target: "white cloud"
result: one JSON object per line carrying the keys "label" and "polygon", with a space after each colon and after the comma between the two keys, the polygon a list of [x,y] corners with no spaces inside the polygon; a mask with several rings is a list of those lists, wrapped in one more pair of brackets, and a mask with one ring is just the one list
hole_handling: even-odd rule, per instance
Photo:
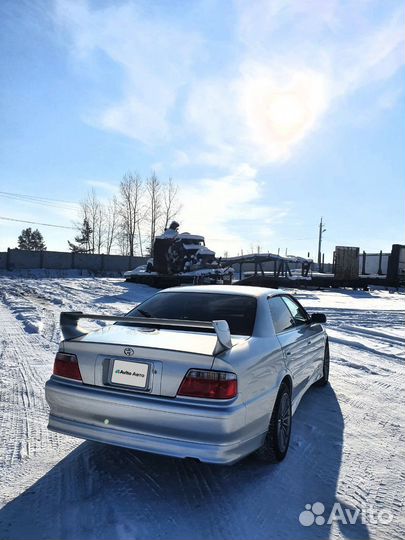
{"label": "white cloud", "polygon": [[[328,82],[322,74],[310,70],[300,69],[281,69],[263,64],[246,61],[240,68],[240,75],[224,87],[219,84],[216,89],[217,95],[222,97],[214,102],[215,108],[207,109],[203,104],[207,101],[203,91],[193,94],[189,103],[189,121],[206,133],[206,140],[215,143],[221,156],[227,156],[226,163],[243,151],[255,163],[263,163],[280,160],[288,157],[293,146],[307,135],[315,127],[317,122],[328,106]],[[215,84],[209,83],[209,91],[214,93]],[[229,108],[228,103],[232,103],[233,107]]]}
{"label": "white cloud", "polygon": [[172,164],[173,166],[177,167],[181,167],[185,165],[189,165],[191,161],[189,156],[186,152],[182,151],[175,151],[174,154],[174,158]]}
{"label": "white cloud", "polygon": [[393,13],[389,19],[376,27],[366,29],[359,35],[355,35],[347,45],[343,43],[335,55],[337,59],[334,81],[335,87],[335,95],[353,92],[365,85],[380,80],[388,79],[398,71],[405,63],[403,51],[405,40],[403,28],[404,18],[403,10]]}
{"label": "white cloud", "polygon": [[[374,14],[379,2],[359,2],[348,5],[336,0],[298,2],[294,0],[263,0],[235,2],[235,32],[224,35],[224,42],[235,49],[225,64],[215,60],[219,52],[209,30],[195,16],[192,22],[187,13],[193,9],[198,13],[198,7],[184,4],[184,17],[170,17],[166,9],[152,9],[148,2],[129,2],[94,8],[84,1],[57,0],[57,19],[71,37],[75,59],[86,62],[97,61],[101,53],[121,69],[122,75],[121,96],[112,98],[106,106],[87,112],[87,120],[95,126],[122,134],[152,146],[163,144],[173,147],[175,165],[180,167],[192,161],[230,168],[243,161],[258,166],[289,158],[297,146],[315,131],[338,98],[351,93],[366,84],[391,77],[404,63],[403,50],[403,12],[402,7],[380,19]],[[213,17],[225,15],[221,1],[209,5]]]}
{"label": "white cloud", "polygon": [[84,182],[88,185],[97,189],[101,189],[105,192],[112,194],[117,194],[117,193],[119,189],[119,185],[120,184],[107,181],[93,180],[87,180]]}
{"label": "white cloud", "polygon": [[[182,225],[197,232],[206,231],[208,222],[212,231],[207,237],[220,251],[239,252],[243,242],[266,245],[277,222],[285,218],[289,205],[276,206],[260,201],[264,190],[257,178],[259,169],[267,164],[286,161],[314,135],[330,113],[339,110],[339,100],[356,92],[364,86],[390,79],[404,64],[403,8],[392,8],[375,1],[343,3],[338,0],[270,0],[236,1],[228,6],[235,23],[231,30],[226,25],[220,38],[196,16],[201,8],[198,3],[183,3],[184,17],[170,15],[165,2],[158,8],[146,1],[89,5],[86,1],[57,0],[56,19],[68,36],[74,60],[96,70],[107,59],[120,73],[116,95],[111,92],[95,101],[94,108],[85,112],[86,121],[99,128],[120,134],[148,145],[156,152],[152,159],[161,165],[162,156],[158,150],[165,145],[165,155],[172,155],[171,167],[213,167],[224,171],[208,178],[192,180],[181,190],[184,203]],[[212,10],[212,19],[226,16],[225,4],[201,1],[205,12]],[[400,94],[387,84],[381,93],[388,105]],[[361,108],[357,108],[356,121],[361,117]]]}
{"label": "white cloud", "polygon": [[89,62],[94,57],[101,53],[120,68],[123,76],[122,97],[117,101],[99,110],[87,113],[86,120],[101,128],[117,132],[148,144],[156,144],[172,135],[169,113],[176,103],[178,93],[191,76],[191,67],[193,58],[200,45],[197,35],[185,28],[176,28],[174,22],[147,15],[137,3],[112,4],[100,9],[92,9],[86,1],[57,0],[56,5],[56,20],[68,33],[72,40],[73,46],[72,52],[77,60]]}
{"label": "white cloud", "polygon": [[366,5],[347,7],[335,1],[327,2],[293,2],[277,0],[270,2],[260,0],[256,2],[239,2],[239,20],[238,37],[244,47],[237,70],[232,77],[225,78],[221,76],[196,82],[190,92],[186,112],[186,122],[193,133],[200,135],[209,149],[200,153],[209,165],[215,161],[226,166],[242,157],[256,166],[289,158],[297,146],[321,125],[323,119],[340,97],[356,92],[361,87],[379,80],[388,79],[404,65],[403,9],[394,13],[384,21],[371,22],[372,7]]}
{"label": "white cloud", "polygon": [[264,247],[268,246],[272,227],[286,216],[288,212],[288,207],[278,204],[277,208],[262,199],[262,186],[257,177],[257,171],[248,164],[241,164],[228,174],[218,178],[207,178],[189,183],[181,188],[181,198],[184,204],[181,213],[181,228],[197,234],[205,231],[207,245],[216,250],[220,256],[225,251],[234,255],[242,249],[248,250],[251,244],[255,246],[260,245]]}
{"label": "white cloud", "polygon": [[377,108],[386,111],[392,109],[400,99],[404,92],[404,88],[397,88],[388,90],[381,95],[377,102]]}

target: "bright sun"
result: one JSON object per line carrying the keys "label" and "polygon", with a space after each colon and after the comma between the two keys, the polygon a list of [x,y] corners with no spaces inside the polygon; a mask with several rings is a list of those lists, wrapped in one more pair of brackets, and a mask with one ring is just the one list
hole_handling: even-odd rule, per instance
{"label": "bright sun", "polygon": [[244,134],[246,140],[253,145],[270,160],[282,159],[289,155],[290,149],[310,131],[326,107],[327,99],[327,88],[325,78],[319,73],[306,70],[284,75],[283,80],[275,77],[274,72],[264,67],[255,66],[246,71],[246,75],[242,78],[240,88],[240,104],[243,117],[247,129]]}
{"label": "bright sun", "polygon": [[296,94],[291,92],[285,92],[274,94],[269,97],[269,103],[265,114],[271,130],[279,137],[289,139],[302,129],[308,118],[308,112],[305,106]]}

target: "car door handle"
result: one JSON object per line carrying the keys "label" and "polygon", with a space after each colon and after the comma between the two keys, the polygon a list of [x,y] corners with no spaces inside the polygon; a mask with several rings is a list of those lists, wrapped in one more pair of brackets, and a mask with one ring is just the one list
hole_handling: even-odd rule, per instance
{"label": "car door handle", "polygon": [[310,344],[312,343],[310,339],[307,343]]}
{"label": "car door handle", "polygon": [[288,350],[286,353],[287,356],[290,356],[291,354],[290,350],[289,352]]}

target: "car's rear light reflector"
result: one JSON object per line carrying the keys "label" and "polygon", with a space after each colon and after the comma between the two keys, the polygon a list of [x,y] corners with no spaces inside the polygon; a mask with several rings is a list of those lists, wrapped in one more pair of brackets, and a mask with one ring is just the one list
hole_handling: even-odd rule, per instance
{"label": "car's rear light reflector", "polygon": [[214,371],[193,369],[188,371],[179,388],[177,395],[183,396],[196,397],[215,399],[229,399],[237,396],[237,378],[235,374],[230,372]]}
{"label": "car's rear light reflector", "polygon": [[58,352],[55,358],[53,370],[53,374],[59,376],[71,379],[82,381],[82,378],[78,362],[76,355],[72,354],[67,354]]}

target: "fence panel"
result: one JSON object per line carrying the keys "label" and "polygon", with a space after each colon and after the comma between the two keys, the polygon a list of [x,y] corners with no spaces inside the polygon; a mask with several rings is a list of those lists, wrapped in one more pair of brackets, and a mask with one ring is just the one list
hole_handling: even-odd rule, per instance
{"label": "fence panel", "polygon": [[45,251],[40,252],[36,251],[27,251],[15,249],[11,249],[6,252],[0,252],[0,269],[16,270],[21,269],[38,269],[42,268],[49,269],[70,269],[87,270],[97,272],[124,272],[146,263],[147,257],[96,254],[92,254],[65,252]]}
{"label": "fence panel", "polygon": [[68,269],[72,267],[72,253],[57,252],[51,251],[43,251],[43,262],[42,267],[46,269]]}

